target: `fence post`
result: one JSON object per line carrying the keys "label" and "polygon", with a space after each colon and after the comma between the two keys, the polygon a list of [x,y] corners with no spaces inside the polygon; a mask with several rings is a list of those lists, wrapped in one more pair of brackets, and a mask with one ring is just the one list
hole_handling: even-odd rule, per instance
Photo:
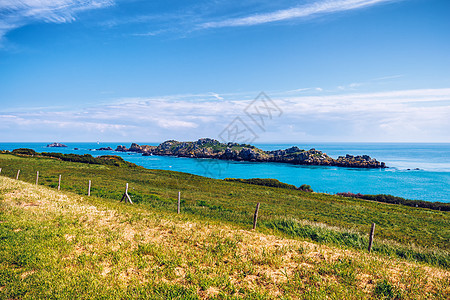
{"label": "fence post", "polygon": [[253,220],[253,230],[256,229],[257,220],[258,216],[259,206],[260,208],[260,203],[258,202],[256,206],[256,207]]}
{"label": "fence post", "polygon": [[124,199],[125,204],[127,200],[131,203],[129,204],[133,204],[133,202],[131,200],[130,196],[128,194],[128,183],[126,183],[126,190],[122,197],[120,201],[121,203]]}
{"label": "fence post", "polygon": [[37,171],[36,180],[36,185],[38,185],[39,177],[39,171]]}
{"label": "fence post", "polygon": [[368,250],[370,254],[371,251],[373,242],[374,234],[375,227],[375,223],[372,223],[371,230],[370,229],[369,243]]}
{"label": "fence post", "polygon": [[20,179],[19,178],[20,171],[19,169],[16,176],[16,180]]}
{"label": "fence post", "polygon": [[177,209],[177,213],[180,214],[181,197],[181,194],[179,190],[178,195]]}
{"label": "fence post", "polygon": [[58,192],[60,190],[61,180],[61,175],[59,175],[58,188]]}
{"label": "fence post", "polygon": [[91,193],[91,180],[89,180],[88,194],[89,197]]}

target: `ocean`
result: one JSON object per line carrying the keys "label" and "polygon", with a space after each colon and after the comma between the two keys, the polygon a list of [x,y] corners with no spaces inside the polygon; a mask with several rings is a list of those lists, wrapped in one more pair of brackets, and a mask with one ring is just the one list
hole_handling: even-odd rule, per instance
{"label": "ocean", "polygon": [[[266,150],[284,149],[295,145],[303,149],[309,149],[314,148],[324,152],[334,158],[341,155],[361,155],[366,154],[386,163],[389,168],[385,169],[360,169],[314,166],[301,166],[278,163],[265,163],[237,162],[214,160],[156,156],[145,156],[135,153],[126,153],[111,151],[94,151],[101,147],[110,147],[114,149],[120,144],[129,147],[131,143],[65,143],[68,148],[46,148],[47,143],[0,143],[0,150],[12,150],[18,148],[29,148],[41,152],[54,152],[98,155],[118,155],[131,162],[150,169],[159,169],[183,172],[219,179],[228,178],[274,178],[284,182],[298,186],[308,184],[317,192],[335,193],[342,192],[349,192],[367,194],[389,194],[409,199],[431,201],[450,202],[450,143],[443,144],[363,143],[323,143],[271,144],[254,144],[260,148]],[[138,143],[141,144],[158,145],[154,143]]]}

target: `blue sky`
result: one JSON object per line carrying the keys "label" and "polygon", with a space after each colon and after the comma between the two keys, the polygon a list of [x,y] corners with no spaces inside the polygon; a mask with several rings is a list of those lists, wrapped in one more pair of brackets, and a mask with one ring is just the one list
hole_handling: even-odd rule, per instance
{"label": "blue sky", "polygon": [[[279,0],[151,1],[129,0],[0,0],[0,141],[123,141],[158,142],[169,139],[189,140],[205,137],[217,138],[237,116],[254,132],[258,142],[450,142],[450,0]],[[244,110],[263,90],[283,113],[267,118],[263,128],[257,126]]]}

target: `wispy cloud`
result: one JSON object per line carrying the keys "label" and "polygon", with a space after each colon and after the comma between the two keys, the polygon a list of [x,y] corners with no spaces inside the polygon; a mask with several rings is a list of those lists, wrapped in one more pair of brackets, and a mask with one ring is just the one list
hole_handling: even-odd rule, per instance
{"label": "wispy cloud", "polygon": [[111,0],[2,0],[0,3],[0,40],[5,36],[7,32],[34,22],[64,23],[74,21],[76,18],[76,14],[82,11],[101,8],[113,5],[115,1]]}
{"label": "wispy cloud", "polygon": [[386,76],[373,79],[371,80],[374,81],[384,81],[388,80],[401,78],[405,76],[403,75],[394,75],[390,76]]}
{"label": "wispy cloud", "polygon": [[398,1],[400,0],[337,0],[333,1],[329,0],[323,0],[319,1],[315,1],[309,4],[304,5],[287,9],[278,10],[273,12],[259,14],[243,17],[203,23],[199,27],[204,29],[211,28],[246,26],[250,26],[293,19],[305,18],[321,14],[327,14],[359,9],[383,3]]}
{"label": "wispy cloud", "polygon": [[[411,142],[444,142],[450,140],[450,89],[423,89],[419,90],[402,90],[373,93],[319,94],[312,92],[312,95],[273,97],[277,104],[284,112],[282,117],[274,121],[261,136],[261,140],[273,142],[282,141],[339,141],[392,142],[396,141]],[[70,138],[75,141],[117,140],[138,141],[162,141],[168,139],[190,140],[205,137],[218,138],[219,133],[238,115],[252,127],[251,120],[245,119],[244,108],[251,103],[251,99],[240,100],[236,99],[230,100],[226,96],[221,102],[208,93],[196,96],[171,96],[156,98],[140,98],[122,99],[117,103],[88,107],[76,111],[58,110],[38,110],[0,113],[0,128],[3,140],[15,141],[19,137],[23,140],[37,141]]]}
{"label": "wispy cloud", "polygon": [[370,79],[366,81],[360,82],[353,82],[349,84],[344,85],[340,85],[336,88],[341,91],[355,91],[359,88],[365,86],[370,86],[384,84],[388,82],[390,82],[403,77],[405,76],[401,75],[393,75],[391,76],[387,76]]}
{"label": "wispy cloud", "polygon": [[150,31],[142,33],[135,33],[131,34],[132,36],[143,37],[150,37],[159,35],[166,32],[168,30],[164,30],[162,29],[160,30]]}
{"label": "wispy cloud", "polygon": [[216,99],[219,100],[224,100],[224,98],[218,94],[216,93],[211,92],[210,95]]}

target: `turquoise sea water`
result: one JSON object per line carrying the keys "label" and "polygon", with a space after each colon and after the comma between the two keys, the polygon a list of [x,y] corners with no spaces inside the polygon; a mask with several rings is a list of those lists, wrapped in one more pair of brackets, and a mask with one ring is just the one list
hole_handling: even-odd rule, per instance
{"label": "turquoise sea water", "polygon": [[[355,155],[366,154],[386,163],[390,168],[381,170],[375,169],[359,169],[313,166],[300,166],[277,163],[264,163],[234,162],[206,159],[198,159],[156,156],[144,156],[134,153],[125,153],[110,151],[95,151],[89,150],[109,146],[114,149],[121,143],[66,143],[69,148],[46,148],[47,143],[0,143],[0,150],[12,150],[18,148],[30,148],[40,152],[54,152],[84,154],[88,153],[94,156],[105,155],[118,155],[129,161],[150,169],[163,169],[190,173],[198,175],[221,179],[229,177],[240,178],[275,178],[281,181],[295,185],[308,184],[316,191],[329,193],[346,192],[369,194],[390,194],[410,199],[417,199],[431,201],[450,202],[450,144],[427,144],[355,143],[273,144],[256,144],[256,146],[265,150],[284,149],[294,145],[304,149],[316,148],[335,158],[340,155],[350,154]],[[128,147],[131,143],[122,143]]]}

